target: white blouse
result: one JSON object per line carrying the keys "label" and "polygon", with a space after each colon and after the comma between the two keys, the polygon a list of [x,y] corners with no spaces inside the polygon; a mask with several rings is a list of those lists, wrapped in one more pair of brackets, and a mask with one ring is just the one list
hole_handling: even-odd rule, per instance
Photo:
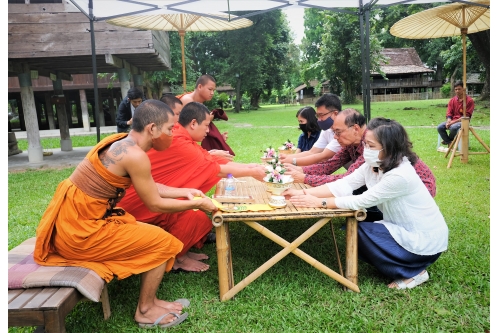
{"label": "white blouse", "polygon": [[[368,208],[376,205],[383,213],[383,220],[375,222],[384,224],[396,242],[409,252],[420,255],[432,255],[442,252],[447,249],[448,241],[448,228],[444,218],[434,200],[417,174],[408,159],[404,157],[402,162],[399,166],[384,174],[381,170],[376,174],[371,167],[365,163],[349,175],[339,180],[326,184],[335,198],[336,207],[356,210],[362,208]],[[360,195],[352,195],[352,191],[364,185],[369,189]]]}

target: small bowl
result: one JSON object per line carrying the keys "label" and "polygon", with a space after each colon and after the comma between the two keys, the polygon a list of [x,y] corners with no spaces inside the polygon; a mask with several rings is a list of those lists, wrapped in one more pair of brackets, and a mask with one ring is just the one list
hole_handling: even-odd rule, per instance
{"label": "small bowl", "polygon": [[268,205],[274,208],[283,208],[287,206],[287,204],[284,196],[271,196]]}
{"label": "small bowl", "polygon": [[281,196],[284,191],[292,186],[293,180],[290,175],[284,175],[283,178],[283,183],[278,183],[268,182],[265,177],[264,179],[263,179],[267,186],[269,191],[274,195]]}

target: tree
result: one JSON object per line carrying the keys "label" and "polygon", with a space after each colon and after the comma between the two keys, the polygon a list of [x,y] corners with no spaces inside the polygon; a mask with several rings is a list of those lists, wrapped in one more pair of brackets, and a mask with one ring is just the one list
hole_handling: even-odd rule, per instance
{"label": "tree", "polygon": [[487,30],[476,33],[467,35],[477,53],[477,56],[480,60],[485,69],[485,83],[482,90],[479,100],[490,99],[490,30]]}
{"label": "tree", "polygon": [[320,57],[320,47],[322,44],[322,36],[324,35],[325,31],[322,11],[318,9],[304,9],[304,36],[300,48],[302,52],[301,65],[301,82],[308,82],[314,79],[322,80],[322,75],[320,66],[318,66]]}
{"label": "tree", "polygon": [[[353,15],[343,13],[322,11],[325,32],[322,38],[322,44],[320,48],[320,57],[319,64],[322,70],[323,75],[329,79],[332,92],[336,93],[340,93],[343,103],[351,103],[355,102],[356,94],[361,93],[361,53],[359,31],[359,17],[355,14],[355,10],[350,9],[353,13]],[[374,35],[370,33],[370,50],[371,70],[380,72],[380,63],[383,59],[380,53],[381,48],[380,44]]]}

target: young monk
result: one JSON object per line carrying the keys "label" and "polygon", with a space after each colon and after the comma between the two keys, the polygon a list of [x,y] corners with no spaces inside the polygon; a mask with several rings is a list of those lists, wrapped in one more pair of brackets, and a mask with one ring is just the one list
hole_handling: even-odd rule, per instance
{"label": "young monk", "polygon": [[[131,132],[109,136],[96,145],[78,166],[70,177],[59,184],[53,198],[43,216],[37,229],[34,259],[37,264],[51,266],[79,266],[91,269],[108,282],[116,275],[119,280],[134,274],[141,274],[139,298],[134,318],[140,327],[167,327],[179,324],[187,318],[187,313],[181,314],[183,307],[189,304],[187,300],[169,302],[156,298],[156,292],[165,272],[171,270],[175,257],[183,248],[182,242],[158,227],[138,222],[131,214],[115,206],[125,194],[125,190],[133,184],[136,192],[146,207],[152,211],[164,213],[182,209],[199,209],[209,212],[215,211],[216,207],[201,191],[193,189],[170,189],[163,185],[155,183],[151,175],[151,165],[145,152],[153,147],[159,151],[167,149],[172,141],[171,131],[174,124],[172,111],[166,104],[155,100],[147,100],[138,106],[134,113]],[[202,200],[192,200],[194,196],[202,197]],[[180,196],[189,200],[174,200]]]}
{"label": "young monk", "polygon": [[[210,121],[209,111],[202,103],[192,102],[184,106],[180,114],[179,123],[174,132],[174,138],[171,146],[167,151],[150,150],[147,154],[151,162],[153,179],[158,183],[174,187],[181,187],[196,188],[204,192],[209,191],[222,177],[226,177],[230,173],[235,177],[251,176],[260,181],[265,177],[265,167],[257,164],[244,164],[227,161],[225,158],[211,155],[203,148],[199,144],[207,134]],[[150,211],[141,201],[136,191],[131,187],[120,204],[125,209],[141,221],[159,226],[183,242],[184,248],[177,256],[173,267],[175,271],[202,272],[209,269],[209,265],[201,261],[209,258],[205,254],[190,252],[191,248],[201,248],[205,242],[207,235],[212,230],[212,222],[204,212],[191,210],[174,213],[162,213]]]}
{"label": "young monk", "polygon": [[[228,120],[227,116],[222,109],[215,109],[211,111],[210,118],[209,132],[201,143],[201,146],[213,155],[224,157],[229,160],[233,160],[235,154],[226,142],[228,138],[228,132],[220,133],[220,132],[213,122],[213,118]],[[212,76],[205,74],[200,77],[196,82],[196,86],[193,92],[188,93],[177,96],[182,102],[185,105],[191,102],[196,102],[203,103],[212,99],[216,88],[216,84],[215,80]]]}

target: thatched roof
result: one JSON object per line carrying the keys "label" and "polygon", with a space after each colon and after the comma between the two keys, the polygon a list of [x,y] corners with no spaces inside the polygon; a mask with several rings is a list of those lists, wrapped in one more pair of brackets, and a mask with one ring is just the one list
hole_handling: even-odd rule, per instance
{"label": "thatched roof", "polygon": [[[307,85],[306,84],[302,84],[294,89],[294,92],[297,93],[301,90],[307,87]],[[316,85],[320,82],[317,80],[312,80],[307,83],[309,83],[309,87],[316,87]]]}
{"label": "thatched roof", "polygon": [[[422,73],[432,73],[435,71],[426,67],[425,67],[415,49],[413,48],[386,48],[381,51],[381,53],[386,59],[387,57],[388,64],[381,64],[381,70],[387,74],[400,74],[415,73],[413,74]],[[371,71],[371,74],[377,75],[379,73]]]}

